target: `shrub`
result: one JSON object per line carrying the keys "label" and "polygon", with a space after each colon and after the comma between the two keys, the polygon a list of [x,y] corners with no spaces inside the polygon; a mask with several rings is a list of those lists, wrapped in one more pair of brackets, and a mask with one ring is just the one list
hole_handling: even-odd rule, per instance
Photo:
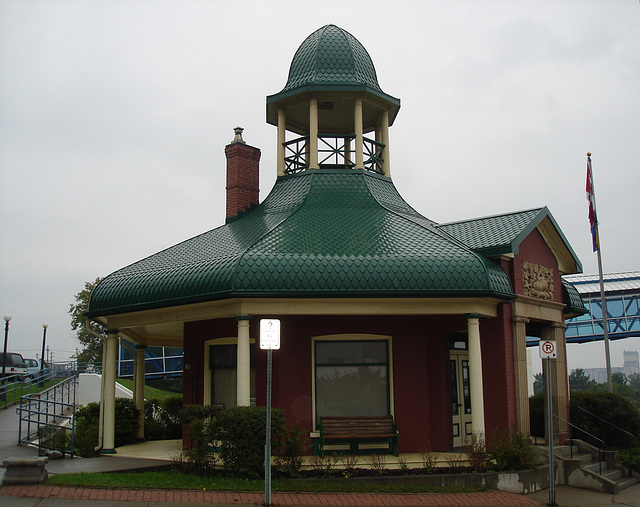
{"label": "shrub", "polygon": [[181,420],[182,402],[182,396],[174,396],[161,400],[145,400],[145,416],[144,420],[145,428],[144,434],[146,440],[154,440],[177,439],[182,437],[182,424]]}
{"label": "shrub", "polygon": [[[266,424],[266,407],[233,407],[223,411],[216,419],[214,438],[221,442],[221,449],[220,456],[226,471],[234,475],[250,478],[259,478],[263,473]],[[285,419],[282,409],[272,409],[271,417],[272,433],[272,441],[275,447],[279,444],[285,434]]]}
{"label": "shrub", "polygon": [[492,435],[488,445],[488,450],[493,460],[495,461],[497,470],[501,471],[520,470],[530,468],[534,466],[534,456],[530,438],[528,436],[513,430],[505,430],[496,430]]}
{"label": "shrub", "polygon": [[544,394],[537,394],[529,398],[530,420],[530,429],[531,435],[544,438],[545,428]]}
{"label": "shrub", "polygon": [[490,463],[487,451],[485,438],[483,433],[473,432],[470,437],[469,442],[464,448],[468,463],[475,472],[485,472],[488,468]]}
{"label": "shrub", "polygon": [[[587,392],[572,392],[570,406],[571,422],[583,430],[605,441],[606,445],[616,448],[627,448],[634,443],[631,438],[626,434],[613,428],[604,421],[614,425],[634,435],[637,439],[640,435],[640,412],[631,401],[624,397],[613,393]],[[573,436],[589,441],[598,446],[598,442],[583,434],[573,431]],[[579,409],[580,407],[597,416],[590,415]]]}
{"label": "shrub", "polygon": [[[100,407],[99,403],[93,402],[77,409],[75,416],[75,425],[74,442],[75,452],[82,456],[87,457],[96,455],[95,447],[97,447],[99,438],[99,421]],[[138,425],[138,418],[139,412],[132,400],[120,398],[116,398],[115,409],[115,447],[117,447],[135,442]]]}
{"label": "shrub", "polygon": [[310,442],[306,433],[300,426],[297,420],[286,430],[280,445],[280,452],[275,461],[278,468],[291,477],[297,477],[302,467],[302,456],[307,451],[310,446]]}
{"label": "shrub", "polygon": [[217,417],[221,414],[222,409],[216,406],[188,405],[183,407],[179,414],[182,424],[187,425],[189,434],[191,438],[190,447],[183,450],[183,454],[185,458],[187,467],[195,473],[206,475],[215,469],[218,459],[215,443],[217,431]]}

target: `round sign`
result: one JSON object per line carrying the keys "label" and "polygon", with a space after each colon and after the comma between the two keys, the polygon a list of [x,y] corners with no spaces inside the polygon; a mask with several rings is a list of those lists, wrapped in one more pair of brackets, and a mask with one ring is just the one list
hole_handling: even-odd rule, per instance
{"label": "round sign", "polygon": [[546,340],[540,342],[540,357],[544,359],[557,358],[556,346],[556,342],[552,340]]}

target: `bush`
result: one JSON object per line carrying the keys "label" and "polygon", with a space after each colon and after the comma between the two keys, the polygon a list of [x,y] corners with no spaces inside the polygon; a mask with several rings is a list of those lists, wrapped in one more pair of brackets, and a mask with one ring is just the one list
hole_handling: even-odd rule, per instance
{"label": "bush", "polygon": [[488,468],[490,464],[489,456],[487,453],[485,438],[483,433],[473,432],[469,440],[468,444],[464,446],[464,451],[469,464],[475,472],[485,472]]}
{"label": "bush", "polygon": [[530,420],[530,435],[544,438],[545,428],[544,394],[537,394],[529,398]]}
{"label": "bush", "polygon": [[[216,420],[214,437],[221,442],[221,449],[220,456],[226,471],[233,475],[251,478],[258,478],[263,475],[266,423],[266,407],[233,407],[223,411]],[[282,409],[272,409],[271,417],[272,437],[273,447],[277,447],[284,436],[285,430],[285,419]]]}
{"label": "bush", "polygon": [[192,405],[187,405],[181,410],[180,417],[182,423],[188,426],[188,430],[191,438],[191,447],[184,449],[183,454],[186,460],[187,468],[191,471],[198,474],[206,475],[214,470],[218,461],[217,452],[220,450],[215,447],[215,443],[217,430],[217,417],[221,414],[222,409],[214,406]]}
{"label": "bush", "polygon": [[496,430],[491,437],[488,446],[488,450],[493,460],[495,461],[497,470],[502,471],[521,470],[530,468],[534,466],[534,456],[530,438],[528,436],[513,430]]}
{"label": "bush", "polygon": [[146,440],[156,440],[177,439],[182,437],[182,424],[181,420],[182,404],[182,396],[174,396],[161,400],[145,400],[145,414],[144,423],[145,427],[144,434]]}
{"label": "bush", "polygon": [[298,421],[295,421],[286,431],[280,446],[280,453],[275,460],[276,466],[284,473],[290,477],[298,477],[302,466],[302,456],[307,451],[310,446],[308,435],[300,426]]}
{"label": "bush", "polygon": [[[613,393],[587,392],[572,392],[570,406],[571,422],[583,430],[605,441],[607,447],[622,448],[629,448],[634,442],[628,435],[611,427],[606,421],[634,435],[637,440],[640,435],[640,412],[631,401],[624,397]],[[595,445],[600,444],[586,435],[572,429],[574,438],[580,438],[588,441]],[[584,412],[580,407],[604,420],[604,421]]]}
{"label": "bush", "polygon": [[[99,403],[93,402],[77,409],[75,416],[75,425],[74,442],[75,452],[84,457],[96,456],[96,451],[93,449],[98,446],[99,434],[99,421],[100,407]],[[120,398],[116,398],[115,409],[115,447],[117,447],[135,442],[138,425],[138,418],[139,412],[132,400]]]}

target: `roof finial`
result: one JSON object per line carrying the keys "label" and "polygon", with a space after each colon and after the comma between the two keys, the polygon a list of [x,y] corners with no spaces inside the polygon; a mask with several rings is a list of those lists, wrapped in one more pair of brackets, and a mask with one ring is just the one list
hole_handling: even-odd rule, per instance
{"label": "roof finial", "polygon": [[232,143],[239,143],[246,144],[244,140],[243,139],[242,134],[244,130],[244,128],[240,127],[235,127],[234,130],[235,135],[233,141],[232,139]]}

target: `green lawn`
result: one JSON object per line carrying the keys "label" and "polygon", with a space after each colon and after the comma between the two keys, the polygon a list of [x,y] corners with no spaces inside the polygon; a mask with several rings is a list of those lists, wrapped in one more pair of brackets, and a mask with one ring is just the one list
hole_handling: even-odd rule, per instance
{"label": "green lawn", "polygon": [[[162,390],[148,386],[145,386],[145,392],[144,397],[148,400],[162,400],[173,397],[180,396],[180,394]],[[119,378],[118,377],[117,382],[123,386],[133,391],[134,385],[132,380]]]}
{"label": "green lawn", "polygon": [[[88,473],[62,474],[50,477],[46,482],[47,485],[59,485],[81,487],[125,488],[142,489],[174,489],[240,491],[264,491],[264,480],[237,479],[218,477],[204,477],[172,471],[159,471],[157,472],[129,473]],[[273,480],[272,487],[273,491],[299,492],[359,492],[382,493],[463,493],[485,490],[480,488],[449,488],[392,483],[384,484],[363,481],[310,479]]]}

